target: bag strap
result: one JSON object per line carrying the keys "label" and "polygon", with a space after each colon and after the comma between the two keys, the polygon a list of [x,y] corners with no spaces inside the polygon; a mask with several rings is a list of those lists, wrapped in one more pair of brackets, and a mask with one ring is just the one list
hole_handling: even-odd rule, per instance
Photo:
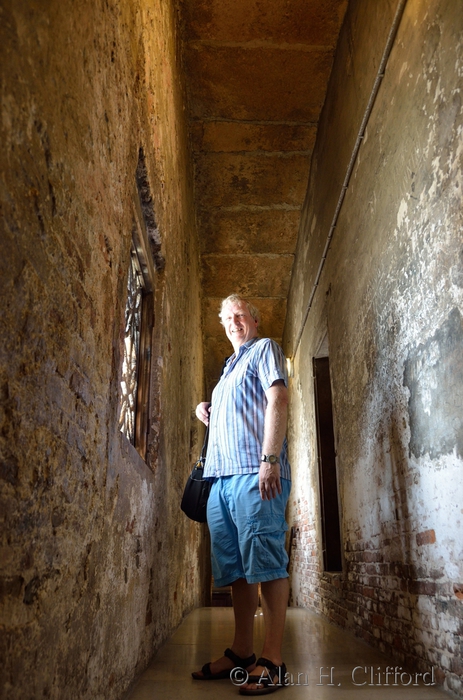
{"label": "bag strap", "polygon": [[[204,462],[204,461],[206,457],[207,448],[209,435],[209,425],[207,425],[206,428],[203,445],[200,456],[200,460]],[[229,358],[225,358],[221,371],[221,372],[219,380],[220,379],[222,375]],[[209,409],[210,411],[210,406]]]}
{"label": "bag strap", "polygon": [[204,440],[203,445],[200,456],[201,461],[204,461],[206,457],[206,453],[207,449],[209,434],[209,425],[207,425],[206,428]]}

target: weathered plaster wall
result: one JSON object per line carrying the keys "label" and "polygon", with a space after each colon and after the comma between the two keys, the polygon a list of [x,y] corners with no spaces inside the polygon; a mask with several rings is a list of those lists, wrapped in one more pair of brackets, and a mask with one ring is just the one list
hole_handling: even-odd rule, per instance
{"label": "weathered plaster wall", "polygon": [[[2,254],[0,259],[1,313],[0,383],[1,391],[1,514],[0,645],[2,698],[119,699],[139,670],[188,610],[203,600],[206,539],[201,527],[190,523],[179,510],[180,491],[199,442],[190,412],[202,395],[202,367],[197,236],[195,230],[173,3],[159,0],[51,2],[17,0],[1,3],[0,20],[2,78],[0,139],[1,143]],[[143,146],[166,267],[157,276],[149,464],[145,463],[117,429],[119,377],[135,176],[139,147]]]}
{"label": "weathered plaster wall", "polygon": [[[436,680],[462,696],[463,593],[462,507],[463,499],[463,381],[462,184],[463,124],[461,102],[463,83],[463,18],[460,5],[449,0],[408,0],[340,213],[322,276],[294,359],[290,438],[295,476],[289,523],[299,528],[293,553],[292,594],[295,604],[313,607],[419,671],[436,670]],[[318,134],[300,232],[289,300],[285,340],[286,354],[292,355],[358,131],[398,2],[350,2]],[[327,331],[329,344],[344,563],[342,576],[322,573],[312,362]]]}

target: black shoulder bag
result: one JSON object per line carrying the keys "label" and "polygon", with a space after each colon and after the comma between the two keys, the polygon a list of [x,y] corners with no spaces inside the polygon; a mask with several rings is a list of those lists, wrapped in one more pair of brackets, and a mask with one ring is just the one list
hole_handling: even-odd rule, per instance
{"label": "black shoulder bag", "polygon": [[184,491],[181,503],[181,509],[190,519],[201,523],[206,522],[207,503],[212,482],[208,480],[203,479],[203,472],[206,455],[209,431],[209,426],[207,426],[203,445],[200,456],[193,468],[191,473],[188,478]]}

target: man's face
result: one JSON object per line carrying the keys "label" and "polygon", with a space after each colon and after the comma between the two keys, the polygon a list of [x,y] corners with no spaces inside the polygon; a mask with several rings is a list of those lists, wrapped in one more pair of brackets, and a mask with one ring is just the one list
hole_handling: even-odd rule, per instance
{"label": "man's face", "polygon": [[222,318],[222,322],[227,336],[236,351],[245,343],[249,340],[257,336],[257,328],[258,322],[251,316],[246,303],[228,303],[223,309]]}

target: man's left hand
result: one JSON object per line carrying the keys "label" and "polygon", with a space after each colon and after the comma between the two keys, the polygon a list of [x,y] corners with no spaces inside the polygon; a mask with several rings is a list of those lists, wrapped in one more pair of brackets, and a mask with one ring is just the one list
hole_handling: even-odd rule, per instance
{"label": "man's left hand", "polygon": [[282,493],[280,478],[280,465],[277,463],[272,464],[268,462],[262,462],[259,471],[259,489],[262,500],[270,500]]}

